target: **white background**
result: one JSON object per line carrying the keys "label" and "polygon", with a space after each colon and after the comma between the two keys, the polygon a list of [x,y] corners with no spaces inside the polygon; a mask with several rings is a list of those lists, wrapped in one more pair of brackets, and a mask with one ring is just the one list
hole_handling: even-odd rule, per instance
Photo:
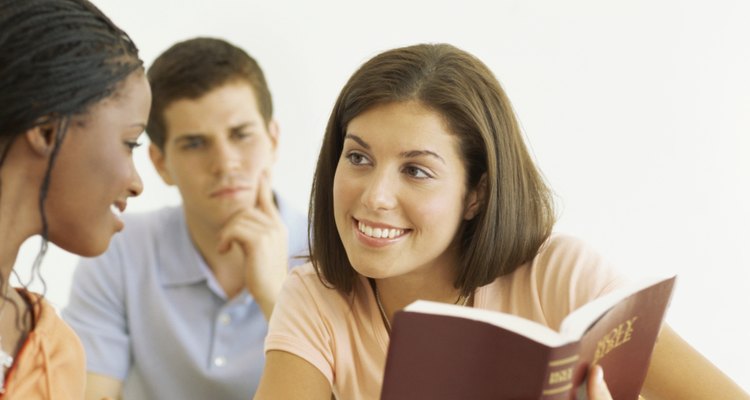
{"label": "white background", "polygon": [[[688,1],[671,0],[653,1],[558,0],[540,1],[359,1],[140,0],[94,0],[136,42],[147,65],[172,43],[198,35],[221,37],[238,44],[259,60],[268,77],[282,131],[280,158],[274,173],[274,187],[301,210],[306,210],[311,177],[326,120],[339,89],[359,65],[384,49],[421,42],[449,42],[473,53],[488,64],[508,92],[538,164],[556,193],[559,217],[557,229],[584,238],[624,270],[635,275],[677,273],[680,279],[666,320],[692,344],[750,392],[750,253],[747,245],[750,208],[747,203],[750,186],[750,2],[742,0]],[[153,170],[144,147],[135,153],[146,188],[142,196],[131,201],[127,212],[148,210],[180,202],[175,190],[165,187]],[[59,308],[66,304],[75,257],[52,247],[41,269],[48,284],[47,297]],[[38,238],[26,242],[16,264],[24,278],[38,247]]]}

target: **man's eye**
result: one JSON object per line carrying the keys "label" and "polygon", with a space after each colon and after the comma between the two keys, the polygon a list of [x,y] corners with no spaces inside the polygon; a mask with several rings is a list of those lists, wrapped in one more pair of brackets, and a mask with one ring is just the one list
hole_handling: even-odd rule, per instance
{"label": "man's eye", "polygon": [[201,147],[204,143],[204,140],[203,140],[199,138],[190,138],[192,139],[185,140],[182,145],[181,147],[184,149],[190,149],[197,148]]}
{"label": "man's eye", "polygon": [[251,136],[251,133],[243,132],[233,132],[232,135],[233,138],[238,139],[243,139]]}

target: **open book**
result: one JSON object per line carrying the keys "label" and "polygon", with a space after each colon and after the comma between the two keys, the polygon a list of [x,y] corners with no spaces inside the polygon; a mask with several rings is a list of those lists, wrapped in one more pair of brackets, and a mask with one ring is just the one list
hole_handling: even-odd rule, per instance
{"label": "open book", "polygon": [[641,280],[597,299],[572,312],[563,321],[559,332],[532,321],[499,312],[426,301],[414,302],[395,315],[388,352],[381,398],[385,400],[404,399],[472,399],[575,399],[590,367],[597,363],[603,367],[605,379],[614,399],[637,399],[645,378],[653,348],[672,294],[675,276]]}

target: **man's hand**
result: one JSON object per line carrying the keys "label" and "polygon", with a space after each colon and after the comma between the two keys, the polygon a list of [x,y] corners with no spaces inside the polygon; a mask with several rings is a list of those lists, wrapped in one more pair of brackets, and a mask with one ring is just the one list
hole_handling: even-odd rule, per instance
{"label": "man's hand", "polygon": [[245,275],[245,284],[249,292],[259,304],[266,318],[269,319],[287,272],[288,262],[287,250],[288,232],[274,203],[272,191],[268,175],[264,173],[259,180],[255,207],[241,210],[231,217],[220,233],[218,248],[219,253],[225,253],[229,251],[233,244],[239,245],[244,255]]}

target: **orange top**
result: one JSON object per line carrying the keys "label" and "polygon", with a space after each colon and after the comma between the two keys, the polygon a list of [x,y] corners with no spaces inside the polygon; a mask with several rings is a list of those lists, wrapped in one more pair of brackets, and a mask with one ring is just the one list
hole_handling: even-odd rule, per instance
{"label": "orange top", "polygon": [[[45,300],[41,299],[35,313],[35,326],[28,336],[7,374],[5,394],[0,394],[1,400],[33,400],[38,399],[53,400],[82,399],[84,394],[85,379],[85,357],[83,348],[78,338],[72,330],[58,315],[55,309]],[[40,299],[39,295],[19,289],[19,293],[33,303]]]}
{"label": "orange top", "polygon": [[[336,398],[349,399],[379,399],[389,338],[372,291],[366,278],[361,276],[356,283],[354,294],[348,297],[322,283],[310,263],[292,270],[276,303],[265,344],[265,351],[280,350],[299,356],[318,368],[330,383]],[[475,291],[473,307],[510,313],[542,324],[556,330],[565,316],[579,307],[623,285],[625,281],[618,271],[588,246],[576,238],[555,234],[547,242],[531,262]]]}

